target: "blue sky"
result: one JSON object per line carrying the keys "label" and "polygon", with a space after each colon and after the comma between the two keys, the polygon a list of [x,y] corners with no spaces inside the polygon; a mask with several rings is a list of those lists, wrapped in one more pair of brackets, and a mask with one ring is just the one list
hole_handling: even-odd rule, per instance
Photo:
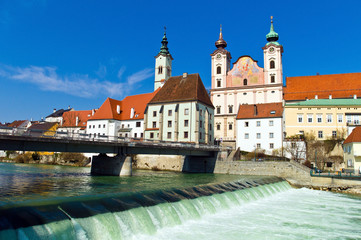
{"label": "blue sky", "polygon": [[283,63],[284,76],[295,76],[357,72],[361,72],[361,17],[360,12],[361,0],[327,1],[289,1],[168,1],[62,0],[0,0],[0,122],[9,122],[22,119],[37,120],[50,114],[53,108],[67,108],[69,105],[77,110],[84,110],[98,108],[108,96],[120,100],[127,95],[151,92],[153,87],[155,56],[159,51],[163,34],[163,26],[167,27],[168,46],[173,58],[173,76],[180,75],[184,72],[200,74],[205,86],[209,89],[211,73],[210,55],[215,49],[214,42],[218,39],[220,23],[223,27],[223,35],[228,44],[227,50],[231,52],[234,62],[239,56],[249,55],[263,67],[263,53],[261,48],[266,44],[265,35],[269,32],[270,16],[274,15],[274,26],[280,37],[279,42],[284,46]]}

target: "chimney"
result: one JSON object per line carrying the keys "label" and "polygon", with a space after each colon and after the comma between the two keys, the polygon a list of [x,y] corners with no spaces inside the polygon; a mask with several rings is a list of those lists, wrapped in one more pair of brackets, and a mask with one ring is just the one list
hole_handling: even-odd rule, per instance
{"label": "chimney", "polygon": [[117,105],[117,110],[116,108],[117,114],[120,114],[120,105]]}
{"label": "chimney", "polygon": [[258,114],[257,109],[257,105],[255,103],[254,108],[254,116],[257,116]]}
{"label": "chimney", "polygon": [[79,118],[80,117],[76,116],[76,126],[78,126]]}
{"label": "chimney", "polygon": [[189,73],[183,73],[183,78],[187,78],[188,74]]}
{"label": "chimney", "polygon": [[135,113],[135,112],[134,108],[131,108],[130,118],[133,118]]}
{"label": "chimney", "polygon": [[56,108],[54,108],[53,111],[54,114],[56,112]]}
{"label": "chimney", "polygon": [[95,112],[94,108],[93,110],[92,108],[91,115],[92,116],[93,116]]}
{"label": "chimney", "polygon": [[330,93],[329,98],[330,99],[332,99],[332,95]]}
{"label": "chimney", "polygon": [[69,104],[68,108],[70,111],[71,108]]}
{"label": "chimney", "polygon": [[357,99],[357,95],[355,93],[353,97],[355,99]]}
{"label": "chimney", "polygon": [[315,99],[318,99],[318,95],[315,95]]}

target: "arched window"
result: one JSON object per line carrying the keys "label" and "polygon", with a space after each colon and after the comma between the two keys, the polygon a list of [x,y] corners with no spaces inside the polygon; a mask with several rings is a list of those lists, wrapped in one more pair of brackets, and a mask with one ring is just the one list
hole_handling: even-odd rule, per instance
{"label": "arched window", "polygon": [[217,74],[221,74],[221,66],[218,66],[217,69]]}
{"label": "arched window", "polygon": [[217,87],[221,87],[221,80],[219,79],[217,79]]}
{"label": "arched window", "polygon": [[245,85],[246,87],[247,83],[247,79],[244,79],[243,81],[243,85]]}
{"label": "arched window", "polygon": [[275,75],[271,75],[271,81],[269,82],[274,83],[275,83]]}
{"label": "arched window", "polygon": [[270,69],[274,69],[275,68],[275,64],[274,60],[271,60],[270,63]]}
{"label": "arched window", "polygon": [[158,74],[162,74],[162,70],[163,70],[162,66],[159,66],[158,69]]}

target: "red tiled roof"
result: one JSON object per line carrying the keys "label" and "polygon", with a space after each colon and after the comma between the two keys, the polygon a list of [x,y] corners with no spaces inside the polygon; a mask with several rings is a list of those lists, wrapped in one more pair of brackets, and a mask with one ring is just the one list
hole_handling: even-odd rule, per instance
{"label": "red tiled roof", "polygon": [[170,102],[193,101],[199,101],[213,108],[214,107],[198,73],[196,74],[189,74],[184,79],[183,76],[170,77],[165,83],[163,87],[159,91],[152,99],[149,103],[165,103]]}
{"label": "red tiled roof", "polygon": [[26,122],[28,120],[17,120],[15,121],[14,121],[11,123],[6,126],[8,127],[17,128],[18,127]]}
{"label": "red tiled roof", "polygon": [[[86,110],[82,111],[69,111],[64,113],[63,116],[63,123],[61,127],[85,127],[87,124],[88,119],[92,117],[92,114],[93,110]],[[78,116],[78,123],[76,123],[76,120]]]}
{"label": "red tiled roof", "polygon": [[355,142],[361,142],[361,127],[356,127],[351,133],[345,140],[343,144],[345,144]]}
{"label": "red tiled roof", "polygon": [[239,108],[236,120],[237,119],[246,119],[265,118],[271,118],[282,117],[283,113],[283,108],[282,103],[266,103],[268,104],[240,105]]}
{"label": "red tiled roof", "polygon": [[[106,100],[95,114],[89,120],[113,119],[118,120],[131,120],[144,119],[144,112],[147,105],[150,100],[155,96],[159,89],[151,93],[136,95],[128,96],[121,101],[109,98],[106,99]],[[130,115],[132,107],[135,110],[133,119]],[[117,112],[117,107],[119,105],[120,113]]]}
{"label": "red tiled roof", "polygon": [[359,98],[361,95],[361,73],[348,73],[344,74],[320,75],[309,76],[291,77],[286,77],[286,87],[283,88],[284,98],[286,101],[311,99],[315,98],[315,95],[317,95],[319,99],[329,98],[329,95],[332,95],[332,98],[347,98],[352,97],[355,93]]}

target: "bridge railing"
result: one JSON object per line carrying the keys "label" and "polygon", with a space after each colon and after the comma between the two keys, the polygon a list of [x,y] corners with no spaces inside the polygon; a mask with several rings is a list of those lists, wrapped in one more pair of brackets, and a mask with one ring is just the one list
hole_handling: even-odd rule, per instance
{"label": "bridge railing", "polygon": [[39,137],[59,139],[63,139],[74,140],[106,142],[125,143],[133,143],[141,142],[143,145],[149,143],[149,145],[159,144],[166,146],[177,147],[177,146],[181,147],[206,148],[213,149],[216,147],[220,147],[212,144],[200,144],[188,142],[181,142],[167,141],[147,139],[141,138],[121,137],[108,135],[92,134],[88,134],[83,132],[57,131],[52,131],[36,129],[22,128],[16,128],[0,126],[0,135],[16,136],[33,137]]}

